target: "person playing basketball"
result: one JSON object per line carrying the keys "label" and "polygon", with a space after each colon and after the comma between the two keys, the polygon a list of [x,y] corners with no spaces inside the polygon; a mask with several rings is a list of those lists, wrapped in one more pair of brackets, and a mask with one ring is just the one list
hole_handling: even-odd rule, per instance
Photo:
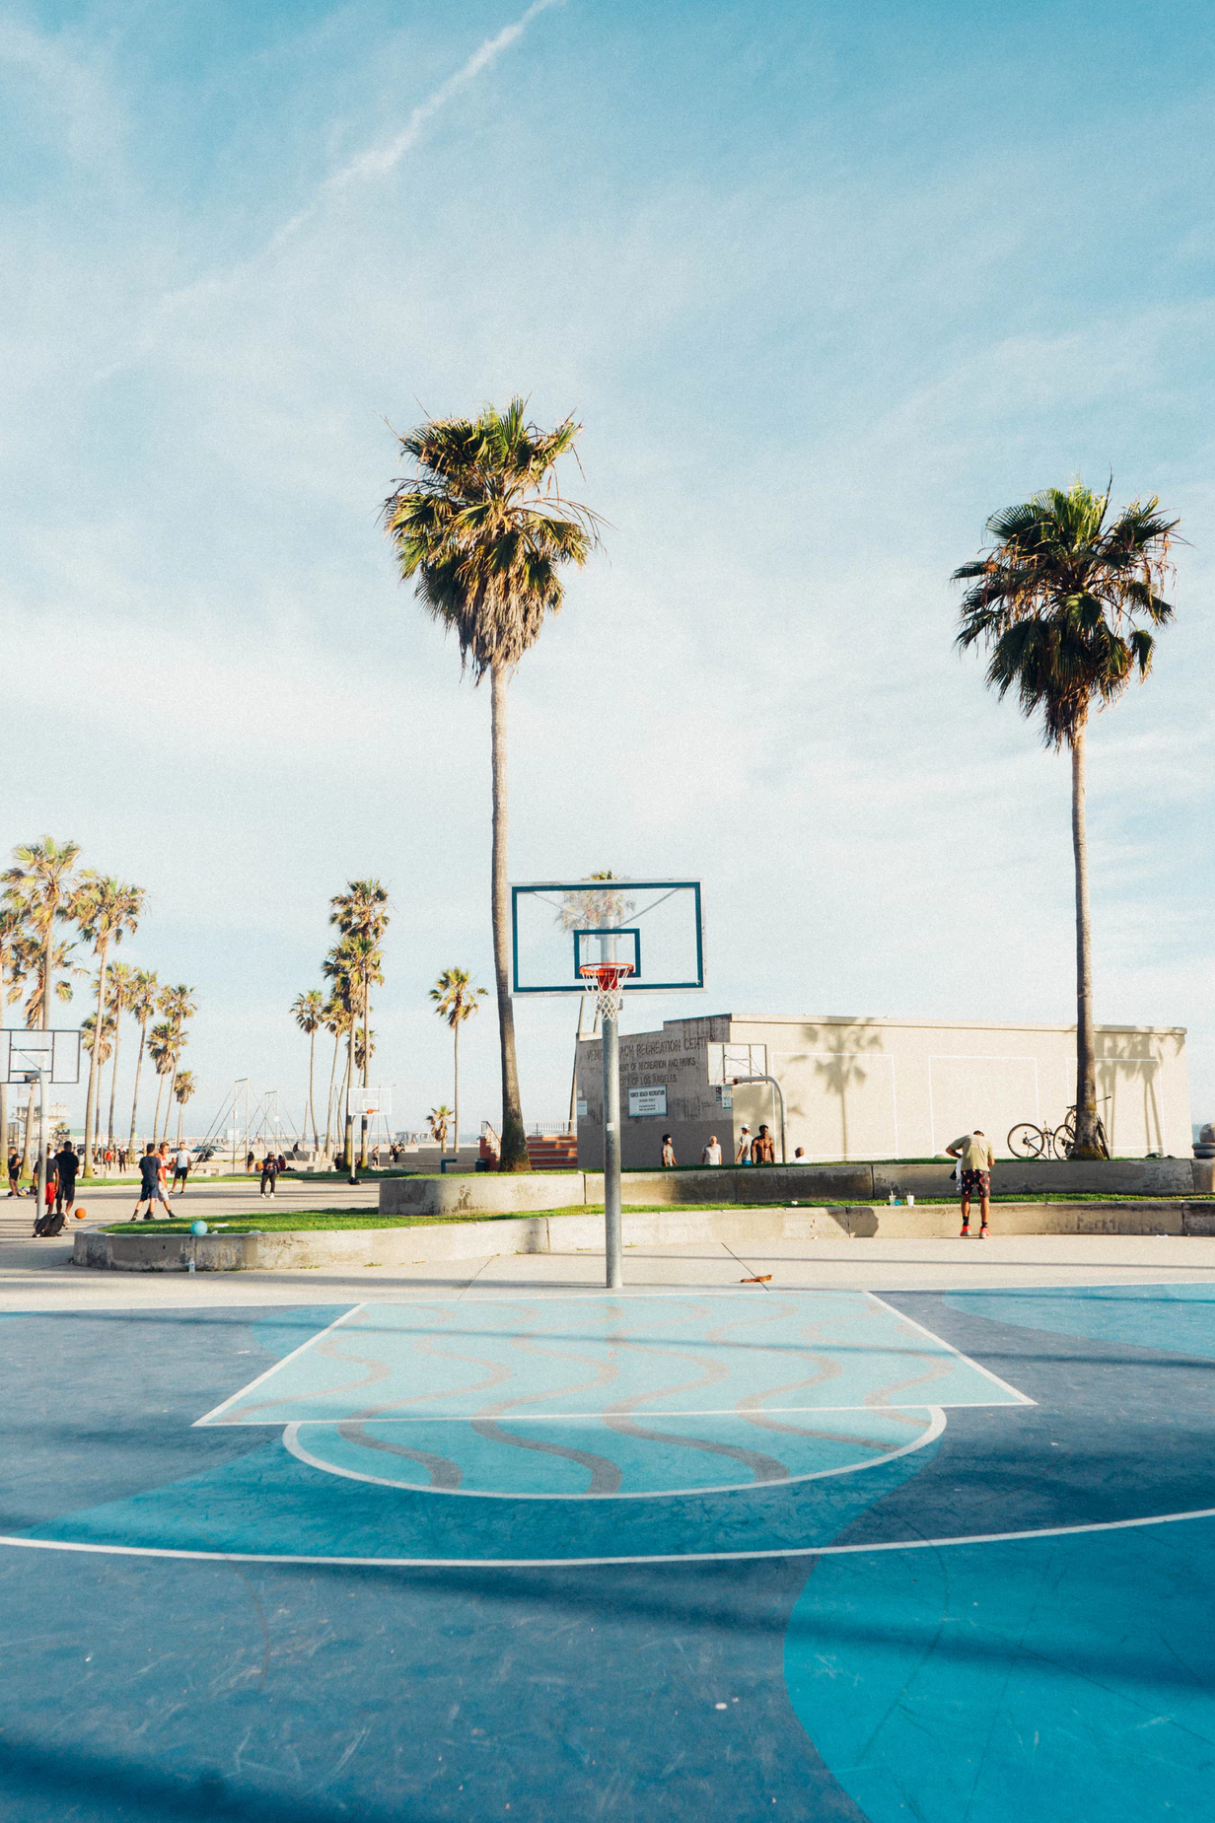
{"label": "person playing basketball", "polygon": [[140,1196],[130,1220],[138,1219],[142,1209],[144,1221],[154,1219],[154,1203],[159,1202],[164,1208],[167,1217],[171,1214],[164,1190],[162,1178],[162,1163],[152,1142],[148,1142],[144,1154],[139,1162],[140,1180]]}

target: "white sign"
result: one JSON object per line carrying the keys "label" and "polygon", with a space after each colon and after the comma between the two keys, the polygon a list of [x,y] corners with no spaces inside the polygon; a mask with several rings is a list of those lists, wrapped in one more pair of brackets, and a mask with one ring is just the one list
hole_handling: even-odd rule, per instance
{"label": "white sign", "polygon": [[629,1088],[629,1117],[644,1117],[667,1116],[667,1092],[666,1085],[654,1087]]}
{"label": "white sign", "polygon": [[587,1102],[583,1099],[579,1099],[576,1104],[576,1116],[579,1120],[587,1118]]}

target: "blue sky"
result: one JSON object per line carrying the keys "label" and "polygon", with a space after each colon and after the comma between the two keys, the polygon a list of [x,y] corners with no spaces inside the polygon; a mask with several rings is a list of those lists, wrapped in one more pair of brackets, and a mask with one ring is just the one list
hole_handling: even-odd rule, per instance
{"label": "blue sky", "polygon": [[[10,125],[3,188],[0,661],[4,677],[2,843],[72,834],[92,864],[149,888],[150,912],[128,956],[198,990],[192,1055],[207,1118],[236,1075],[299,1097],[307,1059],[286,1007],[319,976],[329,898],[351,875],[381,875],[395,908],[376,1030],[400,1125],[449,1095],[448,1043],[424,996],[440,968],[460,962],[488,985],[488,703],[395,578],[375,513],[397,469],[390,429],[524,392],[541,421],[575,412],[585,423],[579,491],[609,522],[605,546],[519,672],[512,694],[512,874],[519,880],[615,871],[703,878],[709,918],[710,994],[651,1012],[778,1011],[1033,1021],[1074,1017],[1068,770],[951,646],[958,604],[948,573],[977,549],[988,512],[1077,473],[1126,497],[1155,491],[1182,519],[1176,626],[1162,638],[1156,675],[1095,725],[1089,772],[1099,1019],[1189,1026],[1195,1119],[1215,1116],[1215,994],[1211,966],[1212,671],[1210,647],[1214,39],[1199,5],[720,4],[559,3],[139,4],[11,6],[0,13],[0,104]],[[559,1116],[568,1096],[570,1007],[546,1002],[519,1012],[526,1118]],[[466,1042],[466,1110],[495,1114],[495,1032],[487,1010]]]}

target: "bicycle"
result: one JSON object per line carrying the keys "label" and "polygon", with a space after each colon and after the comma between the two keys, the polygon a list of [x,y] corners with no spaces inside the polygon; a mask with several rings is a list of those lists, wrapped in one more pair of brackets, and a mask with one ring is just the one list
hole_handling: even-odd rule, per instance
{"label": "bicycle", "polygon": [[[1064,1121],[1055,1129],[1028,1122],[1018,1123],[1007,1135],[1008,1148],[1013,1157],[1026,1159],[1069,1158],[1073,1156],[1076,1134],[1076,1105],[1068,1107]],[[1096,1135],[1101,1157],[1108,1159],[1111,1155],[1103,1121],[1098,1117],[1096,1125]],[[1101,1099],[1101,1106],[1112,1098],[1108,1096]]]}

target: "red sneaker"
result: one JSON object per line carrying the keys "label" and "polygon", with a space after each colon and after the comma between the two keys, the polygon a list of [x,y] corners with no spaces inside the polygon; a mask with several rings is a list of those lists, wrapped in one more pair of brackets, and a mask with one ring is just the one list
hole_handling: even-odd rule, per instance
{"label": "red sneaker", "polygon": [[961,1228],[960,1234],[960,1238],[970,1238],[970,1229],[968,1221],[964,1221]]}
{"label": "red sneaker", "polygon": [[989,1228],[985,1223],[980,1230],[979,1238],[984,1239],[990,1238]]}

